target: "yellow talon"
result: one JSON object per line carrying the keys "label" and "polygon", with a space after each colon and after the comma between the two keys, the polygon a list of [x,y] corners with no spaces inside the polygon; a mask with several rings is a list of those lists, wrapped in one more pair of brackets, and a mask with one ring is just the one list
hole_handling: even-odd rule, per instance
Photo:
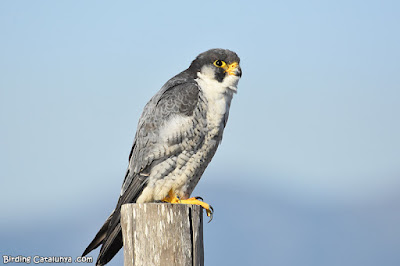
{"label": "yellow talon", "polygon": [[180,203],[180,199],[175,195],[177,194],[175,194],[171,191],[173,190],[169,191],[168,195],[161,201],[165,202],[174,204],[179,203]]}
{"label": "yellow talon", "polygon": [[193,197],[188,199],[182,200],[177,197],[176,194],[171,191],[170,191],[167,196],[163,199],[163,203],[164,202],[175,204],[186,204],[199,205],[205,209],[206,211],[207,216],[210,217],[209,223],[211,221],[213,217],[213,210],[212,206],[198,199],[202,199],[199,197]]}

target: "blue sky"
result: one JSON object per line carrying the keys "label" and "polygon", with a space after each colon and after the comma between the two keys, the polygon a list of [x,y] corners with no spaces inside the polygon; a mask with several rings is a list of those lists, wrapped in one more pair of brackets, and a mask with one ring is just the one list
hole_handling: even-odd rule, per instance
{"label": "blue sky", "polygon": [[[398,194],[400,187],[400,103],[400,36],[397,32],[400,24],[400,4],[396,1],[213,1],[193,2],[73,1],[1,1],[0,6],[0,178],[0,211],[2,215],[0,234],[0,251],[13,254],[78,255],[95,234],[116,203],[139,116],[146,102],[169,78],[185,69],[199,52],[217,47],[235,50],[240,57],[243,75],[231,107],[230,116],[222,144],[195,192],[217,207],[215,221],[205,226],[206,263],[211,266],[224,261],[217,255],[241,251],[247,255],[232,261],[230,265],[243,265],[251,255],[252,266],[268,258],[270,265],[361,265],[373,265],[386,259],[386,265],[399,265],[400,258],[393,247],[399,244],[400,232],[395,228],[399,221],[400,200]],[[234,240],[251,242],[258,248],[231,247]],[[234,207],[252,205],[245,220],[241,211],[234,212]],[[57,233],[56,246],[49,239]],[[243,224],[254,224],[251,231]],[[258,237],[251,238],[251,232],[257,232]],[[239,240],[231,237],[235,231]],[[293,261],[286,257],[293,253]]]}

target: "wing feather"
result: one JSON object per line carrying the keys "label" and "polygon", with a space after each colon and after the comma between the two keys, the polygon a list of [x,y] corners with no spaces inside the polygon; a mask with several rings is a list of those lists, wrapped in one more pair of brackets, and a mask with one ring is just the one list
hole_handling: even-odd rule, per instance
{"label": "wing feather", "polygon": [[[186,74],[184,72],[168,81],[163,87],[146,105],[138,124],[138,128],[129,158],[129,166],[121,190],[121,194],[116,207],[111,217],[107,221],[109,224],[106,236],[101,232],[104,238],[96,265],[103,265],[112,259],[122,246],[122,235],[120,221],[120,209],[123,204],[135,202],[147,184],[150,171],[153,166],[180,152],[180,148],[172,149],[163,149],[165,146],[165,140],[160,136],[162,127],[175,115],[186,116],[192,116],[199,99],[199,88],[196,82],[186,82],[187,78],[181,76]],[[91,246],[92,249],[96,248],[99,244],[98,241]],[[89,246],[85,253],[90,253]]]}

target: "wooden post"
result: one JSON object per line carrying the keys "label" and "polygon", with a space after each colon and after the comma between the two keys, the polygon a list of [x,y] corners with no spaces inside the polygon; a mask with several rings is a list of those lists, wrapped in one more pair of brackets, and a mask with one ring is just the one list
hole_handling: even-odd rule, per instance
{"label": "wooden post", "polygon": [[121,223],[123,236],[124,254],[124,266],[135,266],[147,265],[156,266],[160,265],[175,266],[204,266],[204,261],[202,207],[195,205],[159,203],[146,203],[144,204],[123,204],[121,210]]}

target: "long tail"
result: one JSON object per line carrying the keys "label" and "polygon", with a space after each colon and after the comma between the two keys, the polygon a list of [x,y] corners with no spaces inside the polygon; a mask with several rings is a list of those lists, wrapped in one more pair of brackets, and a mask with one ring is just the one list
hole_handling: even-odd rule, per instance
{"label": "long tail", "polygon": [[[104,265],[110,261],[122,247],[123,245],[121,226],[119,222],[116,224],[112,224],[113,218],[115,211],[107,218],[107,219],[95,237],[85,250],[81,256],[85,256],[93,250],[97,248],[98,246],[102,245],[99,255],[97,259],[96,265],[101,266],[99,265]],[[120,219],[115,219],[118,221]]]}
{"label": "long tail", "polygon": [[123,246],[123,239],[122,235],[121,226],[119,222],[113,229],[114,230],[110,230],[103,242],[96,264],[97,266],[101,266],[107,264],[118,252]]}
{"label": "long tail", "polygon": [[[121,215],[120,210],[122,205],[126,203],[130,203],[135,202],[147,183],[147,176],[143,177],[138,175],[130,179],[125,178],[125,182],[128,179],[129,185],[119,199],[116,207],[112,214],[108,218],[87,248],[85,250],[82,256],[86,255],[100,245],[102,245],[100,251],[96,264],[99,266],[104,265],[110,261],[118,252],[122,248],[123,244],[122,230],[121,228],[120,219]],[[128,176],[129,172],[128,170],[126,177]]]}
{"label": "long tail", "polygon": [[107,219],[101,228],[98,232],[95,237],[85,250],[82,255],[83,256],[85,256],[93,250],[97,248],[100,244],[102,244],[107,234],[108,229],[114,213],[114,210],[109,217]]}

